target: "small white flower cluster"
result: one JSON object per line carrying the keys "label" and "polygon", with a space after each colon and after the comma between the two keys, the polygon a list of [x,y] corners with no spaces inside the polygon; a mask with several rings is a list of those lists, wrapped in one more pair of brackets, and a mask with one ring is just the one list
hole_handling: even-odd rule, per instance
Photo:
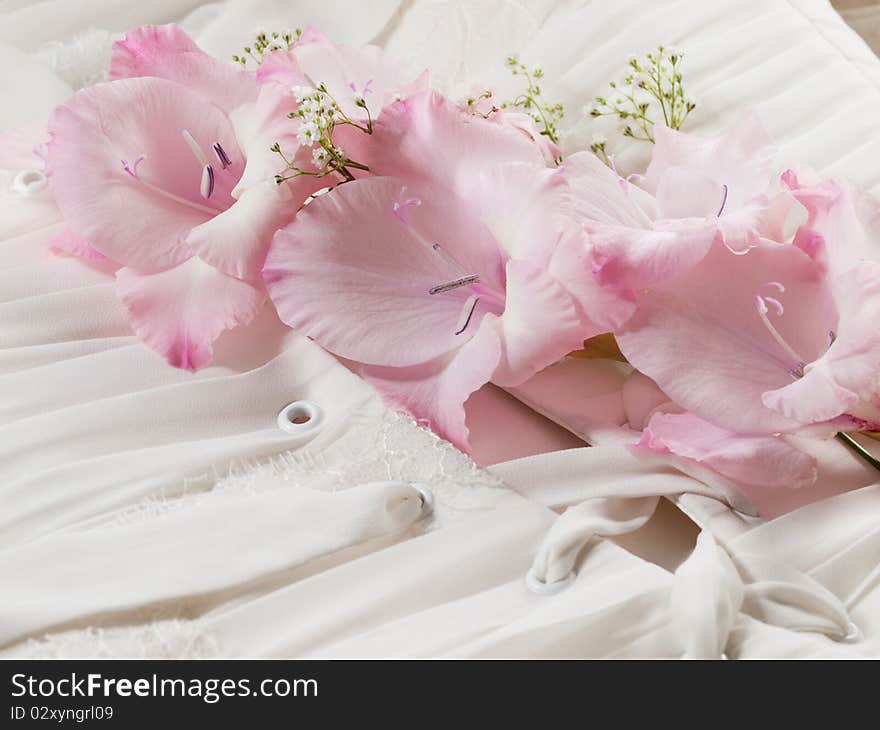
{"label": "small white flower cluster", "polygon": [[316,170],[302,169],[283,153],[277,141],[270,150],[280,155],[286,166],[285,172],[276,174],[275,179],[278,184],[300,175],[311,175],[323,177],[337,171],[347,182],[355,179],[348,167],[368,171],[368,166],[348,158],[345,150],[333,142],[334,129],[338,125],[351,125],[367,134],[372,133],[372,121],[362,95],[354,96],[355,104],[367,111],[367,121],[365,126],[353,121],[345,113],[323,83],[313,86],[294,85],[290,90],[297,104],[296,110],[289,113],[288,118],[299,121],[296,137],[301,147],[311,148],[312,153],[311,160]]}
{"label": "small white flower cluster", "polygon": [[326,134],[326,130],[330,130],[341,118],[338,112],[338,105],[323,90],[302,86],[296,86],[292,90],[298,104],[298,108],[294,115],[301,119],[298,135],[298,140],[302,145],[311,147],[320,142]]}
{"label": "small white flower cluster", "polygon": [[[615,116],[621,121],[623,136],[654,142],[653,125],[661,119],[670,128],[679,129],[697,103],[684,92],[680,67],[684,54],[677,48],[660,45],[657,49],[641,57],[630,55],[627,59],[627,65],[623,80],[609,83],[610,91],[607,96],[598,96],[593,103],[584,110],[590,117]],[[604,153],[605,143],[594,143],[591,147],[596,154]]]}
{"label": "small white flower cluster", "polygon": [[512,101],[503,103],[502,108],[511,106],[520,108],[530,115],[538,127],[541,134],[547,136],[553,144],[558,144],[559,138],[557,126],[564,116],[564,109],[562,104],[558,103],[552,104],[543,99],[540,81],[544,76],[544,71],[542,67],[537,65],[530,69],[521,62],[516,55],[510,55],[506,61],[506,65],[514,76],[522,76],[526,82],[526,91],[522,93]]}
{"label": "small white flower cluster", "polygon": [[255,39],[250,46],[245,46],[242,54],[232,56],[233,61],[247,67],[248,61],[253,61],[256,65],[260,65],[269,53],[276,51],[290,51],[302,37],[302,30],[297,28],[279,32],[268,32],[264,30],[255,31]]}

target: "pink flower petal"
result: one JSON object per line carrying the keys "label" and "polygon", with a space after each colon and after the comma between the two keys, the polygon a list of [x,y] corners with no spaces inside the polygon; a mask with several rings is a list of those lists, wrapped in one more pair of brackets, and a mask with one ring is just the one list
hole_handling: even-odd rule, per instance
{"label": "pink flower petal", "polygon": [[638,187],[623,180],[592,153],[582,151],[566,157],[561,168],[572,189],[572,203],[574,214],[582,220],[614,225],[630,228],[642,228],[649,227],[655,215],[649,216],[640,204],[645,194]]}
{"label": "pink flower petal", "polygon": [[78,236],[67,228],[62,228],[47,241],[47,245],[50,252],[57,255],[69,255],[93,261],[105,261],[106,257],[88,244],[85,240]]}
{"label": "pink flower petal", "polygon": [[411,180],[429,180],[445,186],[457,193],[463,187],[469,187],[473,178],[494,165],[507,162],[523,162],[544,167],[541,151],[521,132],[465,113],[456,104],[435,92],[424,92],[386,108],[375,125],[371,148],[372,154],[369,165],[374,174],[396,176]]}
{"label": "pink flower petal", "polygon": [[675,414],[659,413],[652,416],[636,448],[642,448],[661,453],[669,453],[703,465],[727,477],[744,484],[780,488],[797,488],[811,486],[817,478],[816,462],[811,456],[797,449],[778,436],[752,436],[740,435],[707,422],[690,413]]}
{"label": "pink flower petal", "polygon": [[192,229],[185,241],[199,257],[228,275],[243,279],[258,280],[273,234],[291,220],[302,203],[302,199],[294,198],[285,185],[280,187],[273,182],[267,181],[247,189],[233,206],[206,222]]}
{"label": "pink flower petal", "polygon": [[213,356],[213,343],[223,331],[251,322],[266,298],[259,289],[222,273],[195,257],[161,273],[143,274],[126,267],[117,272],[116,291],[127,311],[130,323],[138,337],[175,367],[195,371],[209,364]]}
{"label": "pink flower petal", "polygon": [[563,155],[560,147],[550,140],[549,136],[540,133],[534,120],[530,115],[524,112],[516,112],[508,110],[499,110],[492,115],[492,120],[518,130],[537,146],[541,153],[545,163],[549,166],[555,165]]}
{"label": "pink flower petal", "polygon": [[[638,290],[660,283],[696,265],[707,253],[716,235],[714,224],[703,219],[654,220],[659,205],[637,186],[622,179],[590,153],[578,153],[566,159],[562,169],[571,188],[572,208],[575,219],[580,221],[587,236],[579,274],[583,283],[579,295],[591,318],[613,330],[619,327],[632,312]],[[598,284],[602,290],[601,296],[592,285]]]}
{"label": "pink flower petal", "polygon": [[743,115],[724,133],[718,137],[709,139],[678,131],[659,125],[655,131],[656,143],[653,150],[651,162],[646,172],[644,186],[648,191],[656,194],[661,180],[672,167],[684,167],[728,186],[728,204],[732,207],[737,207],[754,196],[765,193],[772,176],[775,152],[772,141],[757,115],[751,112]]}
{"label": "pink flower petal", "polygon": [[388,405],[405,411],[463,451],[469,451],[468,430],[465,418],[464,403],[470,395],[490,379],[500,356],[501,348],[496,328],[497,321],[490,315],[485,318],[474,336],[460,348],[423,364],[405,368],[364,367],[362,374],[379,392]]}
{"label": "pink flower petal", "polygon": [[564,286],[578,304],[582,314],[595,324],[592,328],[587,327],[587,337],[619,329],[632,315],[636,307],[636,294],[625,286],[616,287],[604,284],[596,274],[594,254],[589,245],[589,240],[581,226],[572,225],[563,234],[556,245],[548,267],[549,273]]}
{"label": "pink flower petal", "polygon": [[386,105],[428,88],[428,77],[409,68],[407,63],[389,54],[378,46],[370,45],[359,48],[353,48],[329,42],[315,27],[309,27],[293,49],[293,53],[303,73],[315,85],[323,83],[346,115],[355,120],[365,120],[367,116],[365,110],[354,103],[356,95],[363,98],[374,121]]}
{"label": "pink flower petal", "polygon": [[561,170],[520,162],[503,162],[483,169],[461,183],[457,192],[486,225],[505,252],[513,258],[526,258],[546,263],[552,255],[559,237],[570,223],[571,198],[568,185]]}
{"label": "pink flower petal", "polygon": [[664,218],[704,217],[714,219],[727,245],[735,251],[745,251],[758,239],[771,218],[767,194],[772,178],[772,164],[775,151],[767,134],[756,115],[752,113],[743,116],[724,134],[714,139],[706,139],[660,126],[655,130],[656,142],[651,161],[643,181],[645,189],[657,195],[660,215]]}
{"label": "pink flower petal", "polygon": [[700,221],[686,219],[681,221],[665,221],[655,227],[643,229],[588,223],[584,225],[590,246],[592,272],[599,284],[624,292],[632,292],[662,283],[696,266],[708,253],[715,238],[715,232]]}
{"label": "pink flower petal", "polygon": [[[395,178],[369,178],[349,183],[315,199],[299,212],[293,223],[276,234],[262,274],[282,320],[295,329],[316,339],[323,347],[339,355],[364,363],[399,367],[425,362],[461,346],[475,331],[486,312],[500,313],[503,306],[504,275],[500,253],[492,236],[461,201],[438,188],[415,185]],[[431,288],[471,274],[479,275],[480,283],[430,295]],[[454,334],[466,303],[476,292],[482,292],[466,331]]]}
{"label": "pink flower petal", "polygon": [[308,81],[302,71],[294,53],[286,51],[275,51],[268,54],[257,70],[256,79],[259,84],[276,84],[288,90],[295,86],[307,85]]}
{"label": "pink flower petal", "polygon": [[693,170],[686,167],[670,167],[664,173],[657,183],[656,196],[659,217],[667,219],[715,217],[724,203],[726,209],[726,193],[722,184],[698,170]]}
{"label": "pink flower petal", "polygon": [[111,80],[115,79],[141,77],[158,77],[179,83],[203,97],[206,103],[214,104],[228,113],[239,106],[255,101],[257,90],[254,73],[247,71],[232,63],[215,58],[201,50],[193,40],[177,25],[171,24],[162,26],[148,25],[128,31],[122,39],[113,45],[109,76]]}
{"label": "pink flower petal", "polygon": [[809,170],[797,173],[791,169],[782,174],[783,182],[796,200],[807,209],[808,221],[797,230],[793,243],[815,260],[822,270],[834,277],[855,266],[859,261],[880,259],[877,242],[880,231],[880,204],[870,196],[858,192],[845,182],[837,180],[809,180],[802,182],[800,178],[812,178]]}
{"label": "pink flower petal", "polygon": [[507,263],[507,296],[505,310],[499,321],[502,347],[501,361],[492,381],[503,386],[515,386],[574,350],[581,348],[585,339],[599,332],[591,330],[579,314],[573,298],[566,289],[543,268],[525,260],[512,260]]}
{"label": "pink flower petal", "polygon": [[[69,226],[96,249],[116,262],[144,270],[161,270],[185,261],[192,254],[184,241],[190,230],[233,204],[230,191],[235,181],[217,171],[215,192],[209,201],[200,195],[202,167],[183,138],[181,130],[188,130],[205,151],[219,141],[232,158],[242,159],[230,123],[222,112],[178,84],[155,78],[137,78],[101,84],[78,92],[69,102],[55,110],[48,125],[51,135],[47,165],[52,190]],[[132,169],[140,155],[145,157],[137,168],[138,180],[124,170],[124,161]],[[175,200],[154,191],[153,185],[175,196]]]}
{"label": "pink flower petal", "polygon": [[677,410],[669,398],[657,385],[654,381],[638,371],[633,371],[624,382],[621,394],[627,421],[634,430],[643,430],[654,413],[662,407],[666,412]]}

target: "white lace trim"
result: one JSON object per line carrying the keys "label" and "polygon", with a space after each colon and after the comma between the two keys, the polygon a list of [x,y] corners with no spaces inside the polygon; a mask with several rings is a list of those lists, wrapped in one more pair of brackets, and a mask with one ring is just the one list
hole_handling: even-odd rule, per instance
{"label": "white lace trim", "polygon": [[[254,495],[273,489],[303,488],[336,491],[375,481],[401,481],[425,484],[435,495],[434,517],[424,529],[434,529],[455,520],[468,511],[489,509],[511,491],[497,478],[480,468],[466,455],[417,424],[411,418],[389,411],[370,417],[352,416],[322,449],[318,440],[314,447],[287,452],[261,463],[236,463],[223,478],[208,474],[188,478],[175,493],[153,494],[130,507],[74,529],[84,531],[95,529],[124,529],[129,525],[158,518],[175,510],[197,509],[214,499],[232,494]],[[121,617],[112,617],[113,624],[126,621],[127,625],[94,625],[62,631],[27,640],[2,653],[6,656],[71,658],[75,657],[196,658],[225,655],[217,640],[206,631],[197,615],[199,608],[182,600],[167,605],[142,607]]]}
{"label": "white lace trim", "polygon": [[113,41],[122,36],[112,34],[105,30],[93,29],[79,34],[69,41],[54,41],[41,46],[35,53],[37,58],[52,68],[55,73],[75,90],[99,83],[107,79]]}
{"label": "white lace trim", "polygon": [[91,627],[48,635],[41,639],[32,639],[19,644],[6,654],[6,658],[32,658],[37,659],[60,658],[105,658],[162,659],[189,658],[194,659],[220,657],[217,643],[211,636],[202,631],[197,621],[163,620],[136,626],[111,627],[105,628]]}
{"label": "white lace trim", "polygon": [[470,458],[405,415],[385,410],[379,418],[351,417],[341,433],[333,434],[333,442],[286,452],[264,461],[239,461],[231,463],[227,474],[209,473],[189,476],[177,488],[152,494],[121,511],[107,516],[101,523],[90,522],[88,530],[100,526],[120,526],[150,520],[174,510],[195,508],[218,497],[234,494],[258,494],[280,488],[305,488],[326,491],[338,491],[377,481],[400,481],[424,484],[434,492],[437,504],[434,524],[443,524],[470,510],[491,508],[495,501],[508,490],[500,480],[476,465]]}

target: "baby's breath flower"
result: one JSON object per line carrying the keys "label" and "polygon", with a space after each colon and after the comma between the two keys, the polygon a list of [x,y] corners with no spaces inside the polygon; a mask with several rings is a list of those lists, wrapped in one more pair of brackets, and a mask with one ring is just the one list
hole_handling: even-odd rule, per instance
{"label": "baby's breath flower", "polygon": [[300,126],[297,133],[297,138],[301,145],[312,147],[316,143],[320,135],[319,127],[312,121],[304,121]]}
{"label": "baby's breath flower", "polygon": [[317,147],[313,150],[312,157],[313,162],[317,168],[323,168],[330,158],[329,152],[323,147]]}
{"label": "baby's breath flower", "polygon": [[[627,67],[623,81],[608,83],[613,92],[609,97],[597,96],[593,105],[586,109],[586,114],[592,117],[611,116],[617,117],[622,123],[621,131],[624,136],[654,143],[653,129],[656,119],[660,118],[670,128],[679,129],[696,104],[691,97],[685,95],[679,65],[685,53],[676,47],[660,45],[655,50],[640,57],[631,55],[626,58]],[[591,149],[603,159],[607,158],[605,151],[606,142],[591,145]]]}
{"label": "baby's breath flower", "polygon": [[512,106],[526,110],[539,128],[541,134],[547,136],[551,142],[558,144],[559,140],[557,126],[565,114],[562,104],[550,104],[544,100],[541,87],[537,84],[537,79],[543,78],[544,72],[541,66],[535,66],[530,70],[513,54],[506,59],[506,64],[514,76],[524,76],[527,85],[526,90],[512,101],[502,103],[501,108]]}
{"label": "baby's breath flower", "polygon": [[280,50],[290,51],[301,38],[302,33],[300,29],[289,30],[278,32],[271,32],[261,29],[254,33],[255,38],[252,44],[244,47],[244,53],[233,55],[231,60],[245,67],[251,60],[257,65],[261,64],[269,53]]}
{"label": "baby's breath flower", "polygon": [[314,93],[314,89],[304,86],[294,86],[291,90],[297,102],[301,103],[310,98],[313,93]]}

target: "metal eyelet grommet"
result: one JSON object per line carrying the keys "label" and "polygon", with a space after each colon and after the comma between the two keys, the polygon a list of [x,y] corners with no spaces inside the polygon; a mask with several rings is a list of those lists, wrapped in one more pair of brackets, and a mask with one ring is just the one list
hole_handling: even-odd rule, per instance
{"label": "metal eyelet grommet", "polygon": [[412,486],[419,492],[421,504],[421,511],[422,517],[426,517],[430,515],[434,512],[435,502],[435,498],[433,492],[423,484],[413,484]]}
{"label": "metal eyelet grommet", "polygon": [[46,188],[48,181],[46,176],[43,172],[36,170],[23,170],[17,174],[13,180],[12,185],[13,189],[19,194],[25,196],[34,194],[39,192]]}
{"label": "metal eyelet grommet", "polygon": [[862,633],[858,626],[852,622],[849,622],[847,634],[839,640],[843,643],[856,643],[862,639]]}
{"label": "metal eyelet grommet", "polygon": [[528,589],[532,592],[541,595],[552,595],[558,593],[569,585],[574,581],[575,575],[573,571],[560,580],[548,583],[536,577],[531,568],[525,576],[525,583]]}
{"label": "metal eyelet grommet", "polygon": [[323,410],[318,406],[310,401],[295,401],[289,404],[278,413],[277,424],[280,429],[290,434],[303,435],[315,431],[321,427],[323,420]]}

